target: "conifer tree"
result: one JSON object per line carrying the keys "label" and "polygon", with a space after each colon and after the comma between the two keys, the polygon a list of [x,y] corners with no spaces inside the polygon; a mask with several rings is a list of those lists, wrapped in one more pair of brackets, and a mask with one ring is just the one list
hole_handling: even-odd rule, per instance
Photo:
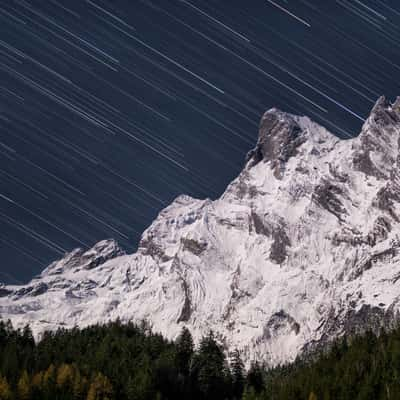
{"label": "conifer tree", "polygon": [[202,338],[200,343],[199,350],[194,360],[193,372],[196,376],[200,392],[205,399],[219,399],[224,398],[225,386],[224,384],[226,375],[225,374],[225,355],[220,345],[216,342],[214,334],[211,330],[208,335]]}
{"label": "conifer tree", "polygon": [[44,373],[43,375],[42,388],[43,398],[47,400],[51,400],[56,388],[56,369],[54,365],[50,363],[50,365]]}
{"label": "conifer tree", "polygon": [[130,378],[128,390],[129,398],[131,400],[151,400],[154,398],[155,394],[153,378],[153,374],[148,357],[145,357],[140,364],[140,365],[134,376]]}
{"label": "conifer tree", "polygon": [[43,372],[41,371],[36,373],[32,376],[31,382],[31,386],[32,396],[31,394],[32,399],[37,400],[35,399],[41,400],[44,398],[43,395]]}
{"label": "conifer tree", "polygon": [[85,390],[86,392],[87,380],[83,377],[82,377],[80,372],[78,368],[75,372],[72,385],[72,399],[75,400],[82,400],[84,396]]}
{"label": "conifer tree", "polygon": [[311,391],[309,395],[308,400],[318,400],[317,397],[313,391]]}
{"label": "conifer tree", "polygon": [[246,377],[246,386],[251,387],[253,387],[256,394],[258,394],[262,391],[264,386],[263,371],[259,363],[254,361],[251,365]]}
{"label": "conifer tree", "polygon": [[21,338],[23,342],[23,345],[33,347],[34,345],[34,339],[32,331],[29,325],[25,325],[23,329]]}
{"label": "conifer tree", "polygon": [[241,399],[244,388],[245,379],[244,372],[244,365],[239,352],[238,349],[235,349],[231,357],[232,382],[233,388],[232,387],[234,399]]}
{"label": "conifer tree", "polygon": [[39,389],[41,389],[43,384],[43,372],[41,371],[33,375],[32,380],[32,387]]}
{"label": "conifer tree", "polygon": [[258,400],[258,398],[255,391],[254,387],[250,386],[247,386],[244,391],[242,396],[242,400]]}
{"label": "conifer tree", "polygon": [[30,400],[31,392],[30,380],[27,371],[23,371],[17,385],[18,400]]}
{"label": "conifer tree", "polygon": [[179,336],[176,341],[176,355],[177,359],[178,369],[184,376],[188,376],[189,374],[191,361],[193,356],[194,350],[193,338],[189,330],[185,327],[183,327],[181,332]]}
{"label": "conifer tree", "polygon": [[0,375],[0,400],[11,400],[12,396],[12,394],[10,386],[6,378]]}
{"label": "conifer tree", "polygon": [[111,400],[113,395],[113,389],[111,384],[107,377],[100,373],[96,373],[91,382],[87,396],[87,400]]}
{"label": "conifer tree", "polygon": [[57,387],[62,389],[66,387],[71,387],[74,377],[74,371],[71,365],[67,364],[63,364],[61,365],[60,365],[57,371],[57,375],[56,382]]}
{"label": "conifer tree", "polygon": [[11,383],[11,377],[15,381],[17,380],[20,374],[20,369],[18,357],[18,347],[16,339],[8,329],[7,330],[7,345],[2,351],[3,357],[2,361],[1,370],[4,376],[8,377]]}

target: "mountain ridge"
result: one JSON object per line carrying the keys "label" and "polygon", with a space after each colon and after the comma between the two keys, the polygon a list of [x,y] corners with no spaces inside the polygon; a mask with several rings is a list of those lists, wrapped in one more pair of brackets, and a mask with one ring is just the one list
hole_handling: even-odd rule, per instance
{"label": "mountain ridge", "polygon": [[173,339],[185,324],[197,338],[212,328],[228,348],[239,347],[247,360],[262,359],[273,365],[293,360],[297,355],[310,351],[345,333],[371,328],[390,327],[397,321],[400,304],[399,222],[400,214],[399,157],[400,97],[392,105],[382,96],[376,103],[357,138],[342,140],[306,117],[289,114],[274,108],[267,111],[261,119],[257,145],[247,154],[244,168],[218,200],[195,199],[185,195],[178,196],[143,233],[136,253],[127,256],[113,240],[102,241],[86,252],[75,250],[51,265],[38,277],[23,286],[4,286],[0,288],[0,316],[11,319],[17,326],[30,323],[37,336],[44,330],[83,325],[119,318],[123,320],[149,319],[155,328]]}

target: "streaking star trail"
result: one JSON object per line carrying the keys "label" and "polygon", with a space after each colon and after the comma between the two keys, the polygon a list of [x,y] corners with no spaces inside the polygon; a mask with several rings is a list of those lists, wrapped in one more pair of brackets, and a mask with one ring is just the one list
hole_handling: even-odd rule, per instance
{"label": "streaking star trail", "polygon": [[355,137],[376,98],[383,93],[392,98],[399,94],[400,52],[400,3],[388,0],[318,1],[254,0],[245,4],[238,0],[101,0],[69,1],[11,0],[0,2],[0,249],[3,262],[0,280],[9,283],[26,281],[57,257],[76,247],[87,248],[102,239],[113,237],[129,252],[135,250],[141,234],[161,209],[182,193],[197,197],[217,197],[242,167],[245,155],[255,142],[259,118],[266,109],[276,107],[295,114],[306,114],[340,137]]}

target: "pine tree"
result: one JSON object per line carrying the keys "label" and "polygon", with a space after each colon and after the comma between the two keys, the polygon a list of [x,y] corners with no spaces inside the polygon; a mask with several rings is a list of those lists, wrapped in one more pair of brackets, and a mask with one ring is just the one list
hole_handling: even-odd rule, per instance
{"label": "pine tree", "polygon": [[25,325],[22,332],[22,336],[21,338],[25,346],[29,346],[33,347],[35,343],[32,331],[29,325]]}
{"label": "pine tree", "polygon": [[194,350],[193,338],[189,330],[185,327],[183,327],[181,332],[179,336],[176,341],[176,353],[177,359],[178,369],[184,376],[188,376],[189,374],[191,361],[193,356]]}
{"label": "pine tree", "polygon": [[43,372],[37,372],[32,378],[32,387],[36,388],[41,389],[43,384]]}
{"label": "pine tree", "polygon": [[34,374],[31,381],[32,399],[43,399],[43,372],[41,371],[39,372]]}
{"label": "pine tree", "polygon": [[31,389],[29,376],[27,372],[28,371],[23,371],[17,385],[18,399],[21,400],[29,400],[31,395]]}
{"label": "pine tree", "polygon": [[47,400],[48,398],[48,400],[52,399],[55,392],[56,386],[56,369],[54,365],[50,363],[50,365],[44,373],[43,375],[42,388],[43,398]]}
{"label": "pine tree", "polygon": [[263,390],[264,386],[263,371],[261,367],[258,362],[253,362],[255,363],[252,363],[246,377],[246,386],[254,388],[255,393],[258,394]]}
{"label": "pine tree", "polygon": [[216,341],[212,331],[210,331],[208,335],[202,338],[200,343],[199,350],[193,362],[193,372],[197,380],[198,387],[204,399],[219,399],[224,398],[225,392],[225,356],[223,350]]}
{"label": "pine tree", "polygon": [[73,400],[79,400],[83,399],[85,391],[86,391],[87,381],[83,376],[82,378],[80,371],[77,369],[75,372],[73,381],[72,386],[72,396]]}
{"label": "pine tree", "polygon": [[12,394],[10,386],[6,378],[0,375],[0,400],[9,400],[12,398]]}
{"label": "pine tree", "polygon": [[89,390],[87,396],[87,400],[111,400],[113,393],[113,389],[111,384],[107,377],[100,373],[97,373],[94,377],[90,385]]}
{"label": "pine tree", "polygon": [[310,393],[308,399],[309,400],[318,400],[317,397],[313,391],[311,392]]}
{"label": "pine tree", "polygon": [[150,366],[150,361],[146,356],[141,363],[139,367],[134,376],[129,379],[128,390],[129,400],[151,400],[154,398],[155,394],[152,370]]}
{"label": "pine tree", "polygon": [[0,320],[0,346],[3,346],[6,342],[8,338],[7,330],[6,329],[6,325],[4,321]]}
{"label": "pine tree", "polygon": [[18,347],[16,339],[8,329],[10,329],[8,325],[6,325],[7,339],[7,343],[5,347],[6,348],[2,348],[2,359],[1,372],[10,379],[12,377],[15,382],[20,374],[20,369],[18,357]]}
{"label": "pine tree", "polygon": [[74,379],[74,371],[72,366],[68,364],[63,364],[58,368],[57,373],[56,384],[58,388],[65,388],[66,386],[71,387]]}
{"label": "pine tree", "polygon": [[235,349],[231,357],[232,382],[233,386],[233,394],[235,399],[240,399],[242,396],[245,381],[244,372],[244,365],[241,359],[239,351]]}
{"label": "pine tree", "polygon": [[254,387],[246,387],[244,391],[242,396],[242,400],[257,400],[257,396]]}

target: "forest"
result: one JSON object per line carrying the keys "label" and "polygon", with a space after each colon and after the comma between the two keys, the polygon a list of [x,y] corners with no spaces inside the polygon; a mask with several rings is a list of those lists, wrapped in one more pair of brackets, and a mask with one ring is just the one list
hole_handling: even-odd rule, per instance
{"label": "forest", "polygon": [[343,337],[331,345],[328,350],[290,364],[273,368],[255,362],[246,371],[239,350],[227,354],[214,333],[209,331],[195,347],[190,331],[184,327],[176,341],[169,341],[159,334],[153,332],[147,323],[136,324],[116,322],[79,329],[61,329],[43,334],[40,341],[35,342],[30,328],[14,329],[10,321],[0,321],[0,400],[174,400],[178,399],[209,400],[367,400],[400,399],[400,328],[387,333],[383,331],[378,335],[368,332],[361,336]]}

